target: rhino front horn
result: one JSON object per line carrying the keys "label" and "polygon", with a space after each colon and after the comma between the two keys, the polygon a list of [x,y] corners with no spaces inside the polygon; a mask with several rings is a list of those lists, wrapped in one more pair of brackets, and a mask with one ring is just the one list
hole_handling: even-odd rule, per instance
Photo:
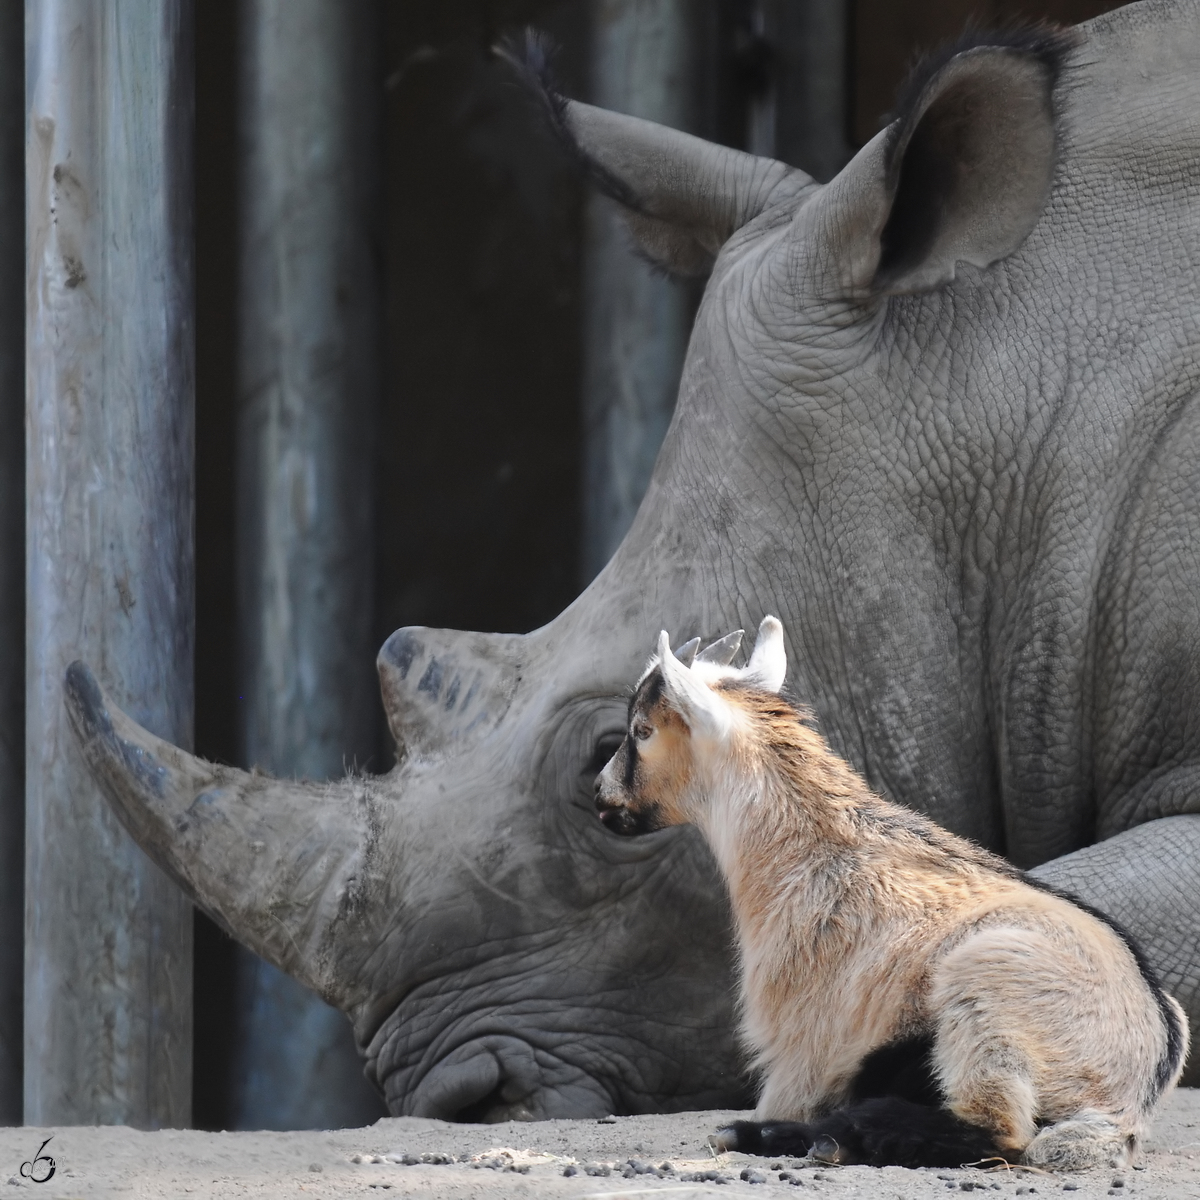
{"label": "rhino front horn", "polygon": [[381,885],[371,851],[377,846],[381,817],[367,781],[349,778],[332,783],[279,781],[260,774],[206,762],[150,734],[110,703],[88,666],[76,661],[66,671],[65,698],[70,720],[87,764],[120,820],[141,848],[202,908],[238,940],[339,1007],[348,1009],[364,998],[343,993],[351,986],[346,972],[337,972],[337,931],[344,940],[347,924],[363,918],[372,889]]}

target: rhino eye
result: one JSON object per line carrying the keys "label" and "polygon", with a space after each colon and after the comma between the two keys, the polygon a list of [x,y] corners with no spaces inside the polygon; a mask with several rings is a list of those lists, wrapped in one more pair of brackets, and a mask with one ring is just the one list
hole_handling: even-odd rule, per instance
{"label": "rhino eye", "polygon": [[623,733],[617,732],[608,732],[600,736],[596,741],[593,752],[584,769],[584,775],[595,776],[600,772],[621,746],[624,739]]}

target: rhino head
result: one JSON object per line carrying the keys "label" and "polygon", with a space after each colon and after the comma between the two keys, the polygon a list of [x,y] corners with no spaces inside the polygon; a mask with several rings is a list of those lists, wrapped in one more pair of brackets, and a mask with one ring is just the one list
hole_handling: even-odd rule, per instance
{"label": "rhino head", "polygon": [[614,836],[596,820],[592,782],[621,739],[628,669],[601,627],[584,632],[574,617],[522,638],[409,627],[391,636],[377,658],[383,695],[401,761],[389,775],[322,782],[286,781],[205,762],[149,735],[111,704],[83,663],[67,671],[67,704],[87,761],[135,840],[228,932],[348,1014],[367,1065],[394,1113],[468,1120],[537,1119],[744,1103],[747,1085],[730,1034],[733,1025],[726,906],[717,871],[692,830],[635,840]]}
{"label": "rhino head", "polygon": [[[747,1104],[751,1088],[734,1036],[730,936],[723,888],[698,834],[686,826],[621,838],[596,819],[592,782],[620,741],[629,689],[662,627],[707,639],[777,612],[790,632],[790,684],[816,711],[830,740],[876,783],[963,833],[1027,861],[1082,844],[1077,803],[1054,792],[1028,827],[1007,806],[1037,754],[1008,753],[1021,737],[1019,704],[992,720],[987,685],[1000,646],[1019,683],[1021,640],[1005,622],[1038,566],[1028,551],[1002,553],[1006,530],[1020,528],[1029,430],[1064,398],[1059,346],[1039,332],[1088,299],[1066,282],[1092,226],[1137,269],[1136,227],[1108,219],[1121,190],[1086,187],[1088,166],[1153,140],[1152,106],[1127,104],[1109,77],[1137,59],[1119,39],[1145,33],[1133,22],[1073,71],[1074,160],[1065,152],[1055,80],[1068,43],[1043,31],[960,48],[920,74],[893,121],[827,186],[790,167],[542,92],[550,116],[596,182],[620,202],[645,253],[674,271],[710,273],[688,352],[675,416],[636,522],[612,561],[580,598],[550,625],[522,637],[411,628],[394,633],[378,656],[383,698],[400,753],[391,774],[321,783],[285,781],[205,763],[151,736],[110,705],[85,666],[70,669],[66,699],[87,758],[120,817],[145,850],[228,932],[345,1011],[392,1113],[466,1119],[547,1118]],[[1156,336],[1178,319],[1162,303],[1137,312],[1140,334]],[[1032,657],[1042,695],[1053,698],[1056,660],[1044,646]],[[1033,705],[1036,737],[1056,727]]]}

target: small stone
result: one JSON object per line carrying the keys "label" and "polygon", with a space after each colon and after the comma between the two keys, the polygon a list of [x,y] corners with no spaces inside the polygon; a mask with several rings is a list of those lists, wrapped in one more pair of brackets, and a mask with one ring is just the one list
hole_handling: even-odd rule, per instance
{"label": "small stone", "polygon": [[607,1116],[597,1120],[597,1124],[602,1125],[611,1125],[617,1123],[617,1118],[614,1116]]}
{"label": "small stone", "polygon": [[564,1177],[572,1177],[579,1174],[579,1170],[577,1166],[573,1165],[569,1165],[563,1169],[562,1173]]}
{"label": "small stone", "polygon": [[406,1153],[401,1159],[400,1162],[404,1165],[418,1165],[420,1161],[418,1157],[410,1153]]}
{"label": "small stone", "polygon": [[675,1173],[675,1168],[670,1161],[665,1161],[659,1164],[658,1170],[663,1173]]}
{"label": "small stone", "polygon": [[1145,1164],[1135,1164],[1132,1168],[1136,1171],[1145,1171],[1147,1168]]}
{"label": "small stone", "polygon": [[827,1178],[825,1174],[821,1171],[817,1171],[812,1174],[811,1179],[818,1181],[822,1181]]}
{"label": "small stone", "polygon": [[359,1153],[357,1153],[350,1157],[350,1162],[354,1164],[362,1164],[364,1160],[363,1155]]}
{"label": "small stone", "polygon": [[769,1170],[773,1171],[777,1171],[782,1170],[782,1162],[774,1162],[769,1165]]}
{"label": "small stone", "polygon": [[764,1184],[768,1182],[768,1177],[763,1171],[751,1170],[743,1176],[748,1183],[752,1184]]}
{"label": "small stone", "polygon": [[946,1174],[938,1174],[937,1177],[939,1180],[946,1181],[953,1181],[957,1178],[955,1176]]}
{"label": "small stone", "polygon": [[1078,1190],[1078,1185],[1074,1183],[1065,1183],[1062,1190],[1067,1191],[1074,1191]]}
{"label": "small stone", "polygon": [[958,1185],[960,1189],[965,1192],[970,1192],[976,1189],[976,1184],[974,1181],[966,1180],[961,1180]]}
{"label": "small stone", "polygon": [[1113,1178],[1111,1182],[1111,1187],[1118,1189],[1125,1187],[1125,1182],[1124,1178],[1119,1176]]}
{"label": "small stone", "polygon": [[308,1170],[311,1172],[318,1173],[323,1172],[323,1167],[321,1163],[309,1163]]}

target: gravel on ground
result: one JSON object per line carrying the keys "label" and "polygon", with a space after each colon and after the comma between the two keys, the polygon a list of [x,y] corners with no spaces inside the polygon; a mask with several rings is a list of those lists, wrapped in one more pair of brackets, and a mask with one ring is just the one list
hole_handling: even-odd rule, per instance
{"label": "gravel on ground", "polygon": [[345,1197],[493,1200],[616,1200],[649,1197],[746,1197],[836,1200],[927,1200],[967,1192],[984,1192],[997,1198],[1061,1196],[1061,1200],[1084,1200],[1112,1196],[1137,1200],[1200,1200],[1200,1089],[1180,1089],[1166,1102],[1136,1166],[1061,1176],[1021,1169],[929,1169],[833,1167],[797,1160],[710,1153],[706,1137],[738,1113],[714,1112],[467,1126],[419,1118],[386,1118],[366,1128],[334,1131],[213,1133],[189,1130],[138,1131],[124,1127],[0,1128],[0,1200],[65,1200],[112,1197],[127,1200],[286,1197],[338,1200]]}

